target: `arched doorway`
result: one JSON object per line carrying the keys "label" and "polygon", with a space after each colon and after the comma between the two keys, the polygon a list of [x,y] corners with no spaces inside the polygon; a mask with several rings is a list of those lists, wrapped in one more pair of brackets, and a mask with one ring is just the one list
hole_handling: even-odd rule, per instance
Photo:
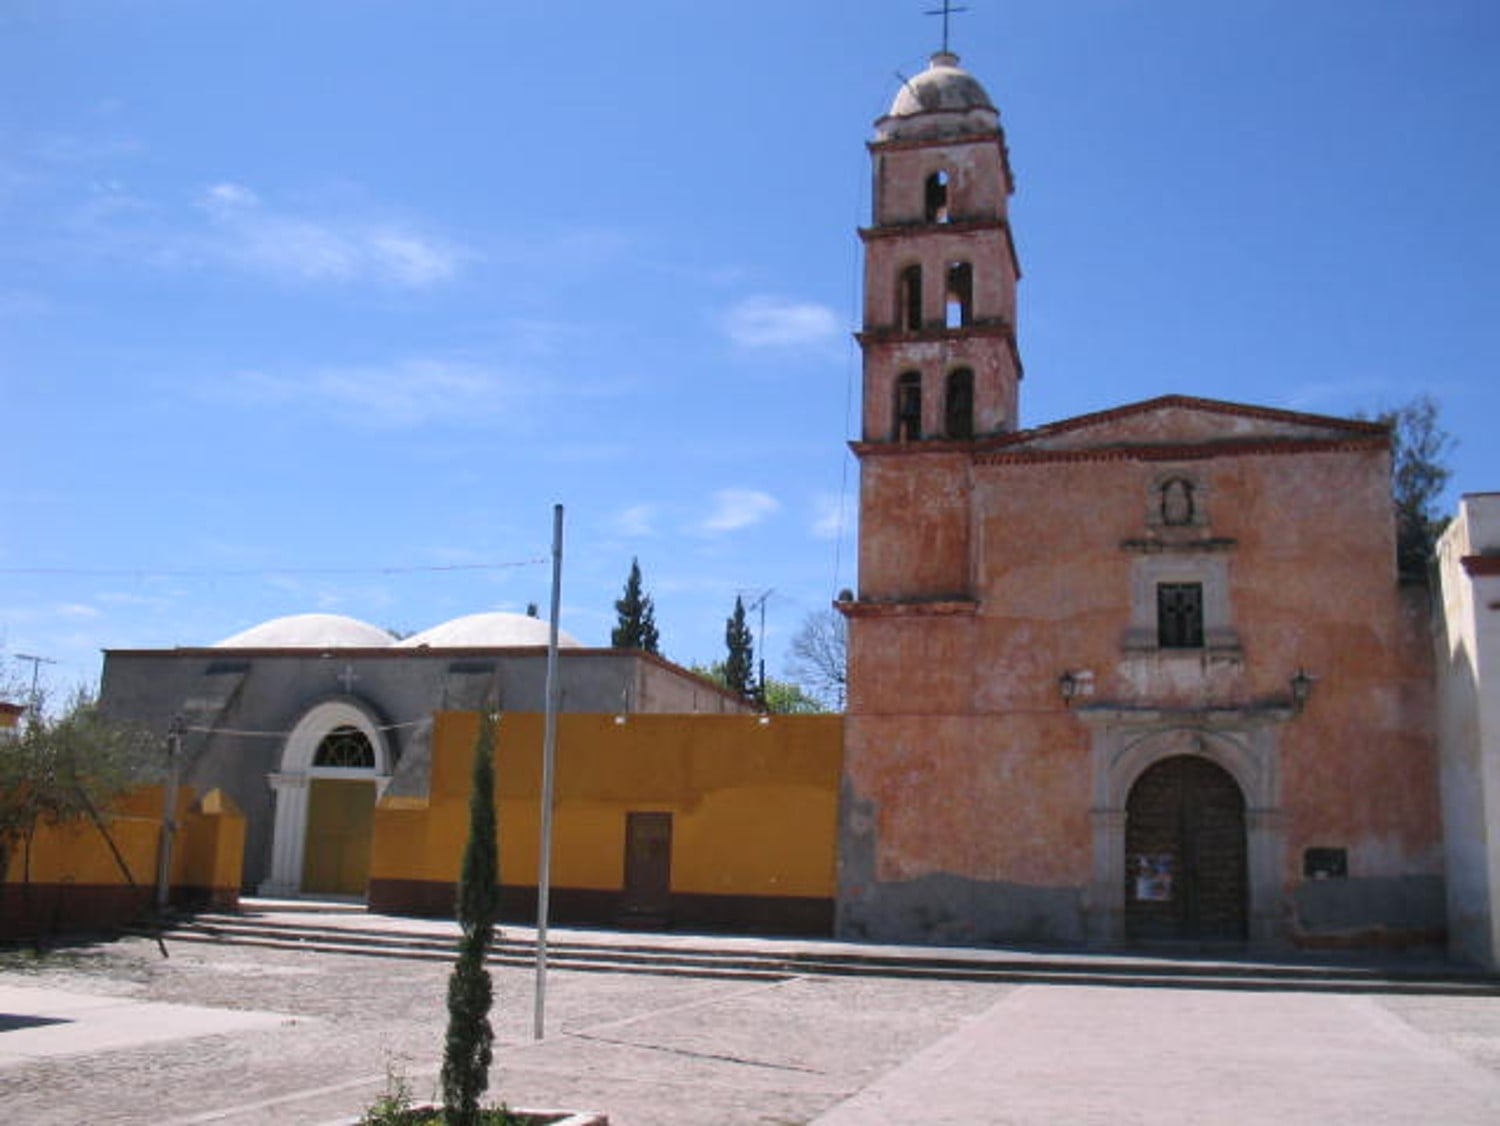
{"label": "arched doorway", "polygon": [[367,888],[375,803],[390,774],[390,755],[385,735],[375,718],[358,701],[347,699],[322,702],[309,710],[295,725],[283,750],[281,770],[268,778],[276,796],[270,879],[261,885],[261,894],[363,896]]}
{"label": "arched doorway", "polygon": [[1126,937],[1135,940],[1242,940],[1247,937],[1248,907],[1247,838],[1244,796],[1232,775],[1209,759],[1195,755],[1177,755],[1160,760],[1142,773],[1130,789],[1126,807],[1125,844],[1125,901]]}

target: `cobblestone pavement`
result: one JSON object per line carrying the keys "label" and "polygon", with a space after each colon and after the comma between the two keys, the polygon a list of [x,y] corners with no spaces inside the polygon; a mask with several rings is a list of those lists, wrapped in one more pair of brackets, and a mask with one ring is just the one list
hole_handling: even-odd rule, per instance
{"label": "cobblestone pavement", "polygon": [[[806,1123],[961,1029],[960,1045],[1014,1007],[1019,992],[1062,990],[1085,1023],[1094,997],[1108,997],[1142,1040],[1173,1013],[1230,1011],[1245,994],[1150,989],[1094,991],[1078,987],[834,977],[755,982],[554,970],[549,978],[547,1039],[531,1040],[533,974],[528,970],[495,970],[497,1047],[490,1093],[515,1105],[603,1109],[617,1126]],[[433,1092],[445,1019],[447,965],[320,953],[174,944],[165,960],[150,940],[131,940],[50,955],[0,954],[0,986],[59,989],[70,993],[283,1014],[273,1026],[0,1066],[0,1109],[10,1126],[35,1123],[142,1123],[167,1124],[331,1123],[368,1107],[393,1071],[408,1078],[420,1098]],[[1500,1079],[1500,1005],[1494,998],[1424,996],[1314,997],[1298,994],[1299,1012],[1363,1014],[1399,1022],[1422,1052],[1480,1072],[1479,1088]],[[1288,1076],[1260,1074],[1228,1036],[1225,1074],[1248,1091]],[[994,1117],[919,1115],[922,1121],[1012,1121],[997,1108]],[[1052,1065],[1070,1049],[1038,1044],[1035,1049]],[[1106,1121],[1049,1114],[1014,1121]],[[1316,1060],[1309,1060],[1304,1081],[1317,1084]],[[1017,1103],[996,1091],[996,1108]]]}
{"label": "cobblestone pavement", "polygon": [[[0,1110],[11,1123],[325,1123],[364,1109],[385,1086],[387,1070],[404,1075],[423,1099],[434,1090],[445,1020],[446,965],[378,958],[174,943],[166,960],[149,940],[126,939],[110,945],[36,958],[16,953],[0,956],[0,984],[286,1014],[274,1028],[156,1043],[84,1056],[60,1057],[0,1070]],[[615,1125],[806,1122],[1006,994],[1004,985],[852,978],[796,978],[771,983],[553,971],[548,977],[546,1040],[532,1040],[534,974],[526,970],[495,970],[497,1048],[490,1093],[514,1105],[606,1109]]]}

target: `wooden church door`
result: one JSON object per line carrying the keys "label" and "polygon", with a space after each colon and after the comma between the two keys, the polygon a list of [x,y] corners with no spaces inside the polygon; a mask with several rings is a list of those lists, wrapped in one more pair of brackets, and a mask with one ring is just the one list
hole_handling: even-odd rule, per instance
{"label": "wooden church door", "polygon": [[1136,940],[1243,940],[1247,933],[1248,905],[1247,852],[1243,795],[1231,774],[1208,759],[1186,754],[1165,759],[1148,768],[1133,785],[1127,803],[1126,838],[1126,934]]}

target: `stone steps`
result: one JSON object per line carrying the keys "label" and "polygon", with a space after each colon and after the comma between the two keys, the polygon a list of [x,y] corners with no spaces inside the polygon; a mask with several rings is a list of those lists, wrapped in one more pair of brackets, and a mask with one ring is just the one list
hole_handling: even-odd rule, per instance
{"label": "stone steps", "polygon": [[[549,968],[582,972],[638,973],[771,982],[797,976],[866,976],[1019,983],[1280,991],[1500,996],[1500,978],[1438,963],[1378,964],[1228,958],[992,950],[855,946],[836,942],[764,941],[748,945],[733,939],[570,930],[552,937],[548,945]],[[454,957],[458,932],[453,923],[435,920],[392,919],[368,914],[356,906],[334,905],[288,912],[204,913],[180,919],[157,933],[168,942],[220,943],[322,953],[448,962]],[[502,928],[490,961],[499,966],[534,966],[535,942],[530,930]]]}

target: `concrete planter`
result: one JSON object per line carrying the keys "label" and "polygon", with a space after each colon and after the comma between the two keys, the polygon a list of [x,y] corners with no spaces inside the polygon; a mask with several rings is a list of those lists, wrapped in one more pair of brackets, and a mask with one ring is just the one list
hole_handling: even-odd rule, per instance
{"label": "concrete planter", "polygon": [[[608,1115],[601,1112],[524,1108],[510,1108],[510,1113],[524,1122],[528,1126],[609,1126]],[[432,1104],[411,1107],[412,1114],[440,1113],[442,1108]],[[341,1120],[333,1126],[359,1126],[363,1115]]]}

